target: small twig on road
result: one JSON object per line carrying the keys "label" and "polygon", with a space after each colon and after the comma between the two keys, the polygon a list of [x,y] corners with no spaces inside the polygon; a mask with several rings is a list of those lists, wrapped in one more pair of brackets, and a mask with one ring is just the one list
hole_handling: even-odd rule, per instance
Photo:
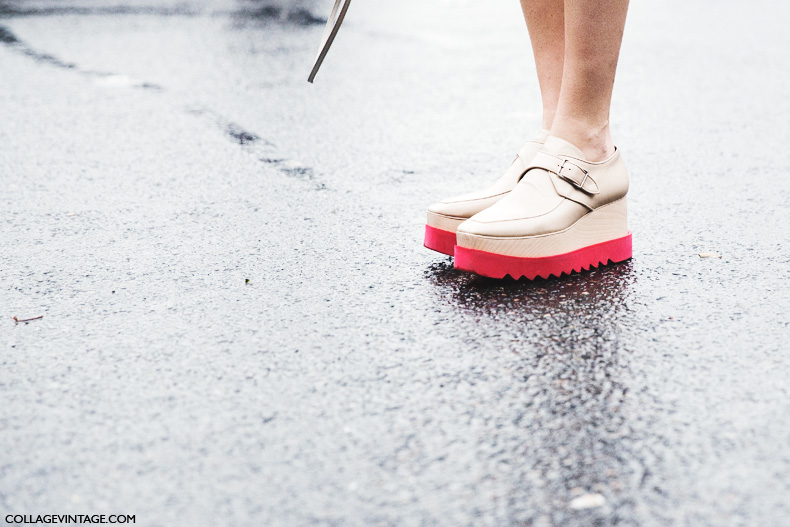
{"label": "small twig on road", "polygon": [[38,320],[43,318],[43,315],[40,316],[26,319],[19,319],[16,317],[12,317],[15,322],[15,324],[22,323],[28,323],[31,321]]}

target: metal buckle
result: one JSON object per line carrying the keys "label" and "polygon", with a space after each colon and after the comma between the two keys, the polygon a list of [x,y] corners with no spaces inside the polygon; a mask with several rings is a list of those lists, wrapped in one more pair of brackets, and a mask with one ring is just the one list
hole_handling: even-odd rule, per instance
{"label": "metal buckle", "polygon": [[[584,189],[584,185],[589,177],[589,172],[583,168],[567,159],[563,159],[558,170],[558,175],[574,184],[576,186],[581,189]],[[574,167],[580,170],[584,173],[584,177],[580,184],[576,180],[569,176],[563,175],[562,172],[565,167],[565,163],[569,163]]]}

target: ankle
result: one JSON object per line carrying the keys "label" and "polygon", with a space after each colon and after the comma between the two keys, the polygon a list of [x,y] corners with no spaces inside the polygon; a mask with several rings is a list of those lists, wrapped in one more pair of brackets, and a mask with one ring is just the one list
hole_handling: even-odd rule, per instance
{"label": "ankle", "polygon": [[556,109],[551,109],[543,108],[542,125],[543,130],[551,130],[553,123],[556,111]]}
{"label": "ankle", "polygon": [[576,119],[557,116],[552,125],[551,134],[571,143],[583,152],[587,161],[602,161],[610,157],[615,151],[608,122],[598,125],[591,125]]}

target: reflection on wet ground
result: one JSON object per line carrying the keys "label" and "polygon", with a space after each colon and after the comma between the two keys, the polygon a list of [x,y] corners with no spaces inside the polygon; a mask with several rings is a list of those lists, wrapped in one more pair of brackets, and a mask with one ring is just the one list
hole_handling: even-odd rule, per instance
{"label": "reflection on wet ground", "polygon": [[425,272],[426,276],[446,298],[448,294],[457,306],[463,310],[479,314],[498,312],[503,308],[516,311],[526,316],[549,318],[572,312],[575,316],[580,309],[588,314],[584,320],[598,323],[605,312],[610,318],[613,312],[626,309],[629,288],[634,280],[631,261],[558,278],[516,281],[511,279],[498,280],[481,277],[454,269],[452,265],[452,259],[430,265]]}
{"label": "reflection on wet ground", "polygon": [[[629,388],[622,372],[629,368],[629,347],[623,335],[623,326],[629,310],[629,292],[634,280],[631,262],[557,279],[505,282],[477,277],[453,269],[450,261],[430,265],[424,275],[435,285],[438,301],[451,303],[463,317],[458,326],[488,327],[498,340],[501,353],[515,355],[510,381],[522,394],[517,398],[522,404],[513,422],[515,429],[506,432],[512,439],[497,438],[497,431],[484,440],[508,445],[511,450],[503,458],[520,461],[507,470],[512,495],[508,498],[509,516],[523,522],[561,521],[565,516],[563,504],[584,493],[605,493],[615,509],[622,509],[631,498],[626,491],[644,475],[623,439],[629,435],[629,425],[622,407]],[[542,510],[523,506],[525,494],[533,493],[540,488],[546,504]],[[513,433],[523,434],[520,440],[512,441]]]}
{"label": "reflection on wet ground", "polygon": [[[629,262],[557,279],[530,281],[500,281],[478,277],[452,269],[451,260],[429,266],[424,274],[436,288],[437,301],[451,303],[463,317],[457,324],[490,329],[489,338],[498,338],[500,353],[515,355],[510,382],[522,394],[515,398],[523,404],[515,413],[514,430],[507,430],[502,438],[498,430],[480,440],[505,445],[512,449],[502,456],[513,464],[506,469],[511,494],[508,498],[508,516],[514,521],[536,524],[562,525],[576,513],[567,511],[566,505],[574,499],[599,493],[608,497],[609,505],[588,520],[631,516],[635,496],[647,472],[633,452],[629,415],[626,406],[631,349],[624,331],[630,307],[630,291],[634,284],[633,263]],[[541,509],[523,504],[536,502],[545,504]],[[522,434],[519,440],[513,441],[513,433]],[[541,493],[542,499],[535,500],[535,492]]]}

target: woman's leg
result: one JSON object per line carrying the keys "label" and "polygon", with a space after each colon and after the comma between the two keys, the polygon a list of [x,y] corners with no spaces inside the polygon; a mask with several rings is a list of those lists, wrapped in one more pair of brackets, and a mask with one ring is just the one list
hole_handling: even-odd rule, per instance
{"label": "woman's leg", "polygon": [[529,32],[533,50],[541,93],[543,108],[543,120],[542,125],[544,129],[551,130],[560,95],[563,72],[563,62],[565,50],[565,39],[564,34],[565,28],[563,0],[521,0],[522,8]]}
{"label": "woman's leg", "polygon": [[[458,225],[453,249],[454,267],[494,278],[511,277],[515,279],[557,276],[631,258],[631,235],[628,229],[626,200],[628,175],[621,157],[614,149],[609,128],[609,106],[628,4],[628,0],[556,0],[562,7],[564,26],[564,45],[557,44],[556,16],[559,8],[551,5],[551,0],[521,0],[532,39],[546,116],[550,116],[557,85],[556,70],[563,65],[556,108],[551,124],[551,133],[529,166],[523,166],[519,181],[505,197]],[[565,52],[560,57],[557,52],[562,46]]]}
{"label": "woman's leg", "polygon": [[[539,135],[525,142],[514,161],[504,175],[493,184],[479,191],[451,197],[431,205],[428,209],[425,240],[425,247],[453,256],[456,239],[456,229],[465,220],[491,206],[513,189],[521,178],[524,170],[543,146],[548,132],[542,131]],[[542,127],[550,131],[559,98],[563,72],[564,34],[563,0],[520,0],[530,34],[541,91],[543,108]]]}
{"label": "woman's leg", "polygon": [[583,151],[589,161],[600,161],[610,156],[614,151],[609,124],[609,114],[613,85],[629,0],[566,0],[564,7],[565,43],[562,82],[557,108],[551,129],[553,135],[569,141]]}

